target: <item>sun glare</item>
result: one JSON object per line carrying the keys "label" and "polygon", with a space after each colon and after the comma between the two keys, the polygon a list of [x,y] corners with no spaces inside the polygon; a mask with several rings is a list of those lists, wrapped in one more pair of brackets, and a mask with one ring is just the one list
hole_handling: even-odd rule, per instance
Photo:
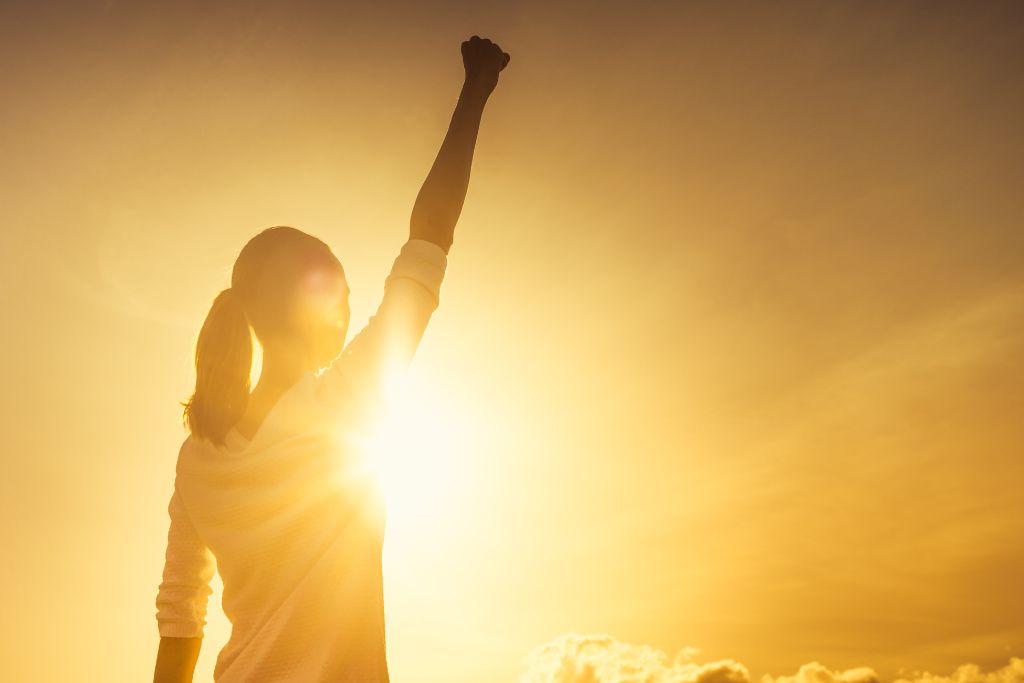
{"label": "sun glare", "polygon": [[435,386],[425,387],[410,379],[393,384],[384,412],[371,431],[358,440],[362,459],[376,479],[387,502],[389,535],[405,529],[440,524],[457,506],[461,491],[472,485],[478,465],[475,444],[480,420],[463,406],[457,406],[440,394]]}

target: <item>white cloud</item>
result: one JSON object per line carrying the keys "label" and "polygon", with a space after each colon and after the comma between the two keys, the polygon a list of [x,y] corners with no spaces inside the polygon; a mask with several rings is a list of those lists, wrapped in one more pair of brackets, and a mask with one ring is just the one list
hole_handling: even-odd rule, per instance
{"label": "white cloud", "polygon": [[[684,647],[673,656],[653,647],[622,642],[607,634],[587,634],[569,633],[560,636],[532,650],[526,658],[526,671],[521,675],[519,683],[752,683],[749,671],[742,663],[729,659],[700,664],[696,660],[698,649]],[[1012,658],[1006,666],[991,672],[984,672],[975,664],[964,664],[947,677],[922,671],[907,674],[891,683],[1024,683],[1024,658]],[[760,683],[881,683],[875,671],[867,666],[834,672],[816,661],[804,665],[793,675],[763,676]]]}
{"label": "white cloud", "polygon": [[908,676],[898,679],[893,683],[1024,683],[1024,658],[1013,657],[1005,667],[989,672],[983,672],[976,664],[965,664],[960,666],[949,676],[938,675],[926,672],[916,672]]}
{"label": "white cloud", "polygon": [[750,674],[744,666],[730,659],[706,664],[697,664],[693,660],[698,651],[693,648],[685,648],[671,658],[664,652],[646,645],[625,644],[605,634],[587,635],[571,633],[561,636],[533,650],[527,657],[527,672],[520,678],[520,683],[750,683]]}
{"label": "white cloud", "polygon": [[819,663],[814,662],[802,665],[797,673],[791,676],[780,676],[776,677],[767,675],[762,678],[762,683],[879,683],[879,678],[875,671],[867,667],[860,667],[843,671],[832,671]]}

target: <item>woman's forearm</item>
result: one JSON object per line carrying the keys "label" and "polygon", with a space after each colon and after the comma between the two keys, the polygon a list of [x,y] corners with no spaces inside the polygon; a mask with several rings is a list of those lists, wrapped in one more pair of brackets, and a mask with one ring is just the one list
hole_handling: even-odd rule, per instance
{"label": "woman's forearm", "polygon": [[463,86],[446,135],[432,167],[429,172],[415,201],[410,221],[410,238],[424,239],[436,243],[448,252],[453,241],[454,230],[462,210],[467,192],[475,146],[483,111],[490,92],[485,84],[467,78]]}
{"label": "woman's forearm", "polygon": [[157,657],[154,675],[154,683],[192,683],[194,672],[202,642],[202,638],[161,637]]}
{"label": "woman's forearm", "polygon": [[510,56],[491,40],[474,35],[460,45],[465,71],[465,80],[446,135],[433,165],[415,201],[410,222],[410,238],[428,240],[440,246],[447,254],[453,241],[454,229],[462,210],[467,191],[475,146],[484,107],[499,79],[499,73],[509,64]]}

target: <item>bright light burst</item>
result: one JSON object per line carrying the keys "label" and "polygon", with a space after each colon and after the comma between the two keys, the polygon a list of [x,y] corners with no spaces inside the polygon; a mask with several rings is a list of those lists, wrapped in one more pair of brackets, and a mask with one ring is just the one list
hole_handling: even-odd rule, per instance
{"label": "bright light burst", "polygon": [[384,411],[369,433],[357,438],[362,461],[376,479],[387,502],[389,536],[430,526],[443,525],[450,514],[455,512],[464,493],[474,482],[479,463],[477,435],[480,429],[479,416],[443,396],[436,386],[422,386],[410,377],[391,384]]}

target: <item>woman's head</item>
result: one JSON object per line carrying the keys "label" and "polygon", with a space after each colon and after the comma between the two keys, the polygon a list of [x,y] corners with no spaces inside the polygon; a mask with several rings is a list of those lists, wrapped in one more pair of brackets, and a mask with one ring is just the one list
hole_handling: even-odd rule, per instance
{"label": "woman's head", "polygon": [[243,247],[232,269],[231,286],[217,295],[200,331],[196,347],[195,360],[197,377],[195,392],[185,405],[184,419],[193,434],[221,444],[226,433],[244,414],[249,396],[253,352],[251,334],[255,335],[264,351],[264,365],[270,356],[309,372],[328,365],[343,349],[349,322],[348,288],[341,264],[324,242],[290,226],[274,226],[259,233]]}

